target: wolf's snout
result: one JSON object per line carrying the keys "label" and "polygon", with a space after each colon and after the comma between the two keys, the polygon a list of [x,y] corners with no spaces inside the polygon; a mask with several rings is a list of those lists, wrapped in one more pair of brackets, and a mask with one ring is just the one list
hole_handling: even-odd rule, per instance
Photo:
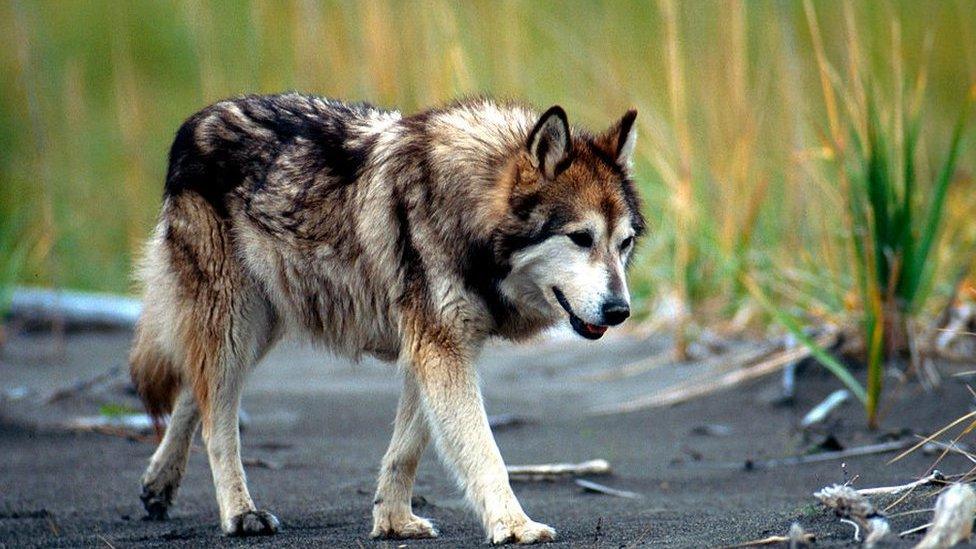
{"label": "wolf's snout", "polygon": [[621,298],[612,298],[603,304],[602,309],[603,318],[606,325],[614,326],[622,323],[629,317],[630,311],[629,304]]}

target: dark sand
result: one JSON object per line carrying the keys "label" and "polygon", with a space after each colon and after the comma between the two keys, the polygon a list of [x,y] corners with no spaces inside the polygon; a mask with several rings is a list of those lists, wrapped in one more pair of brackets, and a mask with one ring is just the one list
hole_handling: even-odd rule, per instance
{"label": "dark sand", "polygon": [[[54,389],[125,363],[129,334],[71,334],[58,346],[49,335],[15,336],[0,354],[0,389],[9,395],[0,400],[0,546],[326,546],[331,547],[478,546],[484,535],[432,451],[427,451],[415,490],[427,502],[414,511],[437,522],[442,536],[434,541],[374,542],[368,538],[375,472],[390,435],[399,384],[394,368],[369,361],[355,365],[306,348],[287,346],[272,353],[251,376],[244,405],[250,421],[243,435],[244,457],[279,464],[280,468],[247,467],[251,491],[259,507],[276,513],[283,529],[275,538],[234,540],[221,536],[206,455],[196,451],[169,522],[143,522],[138,481],[154,446],[104,434],[63,432],[56,425],[80,414],[95,414],[103,403],[131,403],[121,381],[46,406],[38,403]],[[608,382],[585,381],[586,375],[663,352],[666,342],[613,339],[595,344],[573,341],[525,347],[491,346],[479,362],[489,414],[513,413],[530,419],[525,425],[498,430],[495,437],[509,465],[605,458],[613,465],[614,476],[591,479],[644,496],[639,501],[584,493],[571,480],[515,484],[515,490],[530,517],[557,528],[559,546],[715,547],[785,533],[794,520],[818,536],[819,546],[847,545],[853,531],[817,505],[811,493],[855,474],[860,487],[905,483],[924,473],[934,458],[919,453],[893,465],[885,465],[892,454],[848,459],[845,472],[839,461],[766,470],[716,469],[702,464],[763,459],[798,454],[807,445],[794,427],[805,412],[840,384],[815,367],[798,377],[798,396],[793,406],[773,405],[780,381],[777,375],[674,407],[593,418],[585,413],[592,407],[644,394],[723,366],[720,362],[664,366],[636,377]],[[964,385],[950,379],[933,394],[889,378],[884,430],[928,432],[968,411],[972,399]],[[877,442],[880,434],[863,432],[863,418],[855,402],[842,408],[831,431],[847,446]],[[729,436],[696,435],[695,428],[716,423],[730,428]],[[923,523],[927,514],[894,519],[895,532]],[[952,457],[939,467],[946,474],[969,470],[965,460]],[[931,499],[914,498],[898,510],[931,507]]]}

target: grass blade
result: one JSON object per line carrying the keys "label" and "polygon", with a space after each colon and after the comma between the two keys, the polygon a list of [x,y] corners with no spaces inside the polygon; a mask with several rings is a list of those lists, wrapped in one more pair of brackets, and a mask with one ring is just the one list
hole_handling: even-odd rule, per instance
{"label": "grass blade", "polygon": [[955,170],[955,166],[961,149],[962,138],[973,100],[972,93],[955,126],[949,148],[949,152],[937,178],[931,201],[919,237],[919,245],[915,254],[911,259],[912,263],[911,269],[912,279],[907,281],[906,296],[910,298],[908,305],[911,310],[918,305],[918,290],[924,277],[927,260],[942,224],[943,211],[948,194],[948,188]]}
{"label": "grass blade", "polygon": [[826,368],[840,380],[862,403],[867,403],[867,395],[864,388],[837,359],[832,356],[805,333],[795,320],[770,301],[764,293],[750,276],[744,274],[742,278],[743,284],[747,290],[762,308],[789,331],[797,340],[810,350],[811,354]]}

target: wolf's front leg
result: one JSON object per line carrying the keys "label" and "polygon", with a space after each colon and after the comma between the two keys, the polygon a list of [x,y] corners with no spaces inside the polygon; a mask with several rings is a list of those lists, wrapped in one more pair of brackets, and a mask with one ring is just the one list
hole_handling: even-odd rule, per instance
{"label": "wolf's front leg", "polygon": [[403,389],[398,406],[392,439],[382,462],[377,489],[373,504],[373,528],[370,535],[374,538],[431,538],[437,536],[437,532],[429,520],[414,515],[412,511],[411,498],[416,471],[422,454],[429,441],[427,421],[421,406],[419,389],[411,371],[405,373]]}
{"label": "wolf's front leg", "polygon": [[417,380],[423,405],[427,413],[431,431],[446,462],[455,470],[469,500],[481,517],[490,542],[498,544],[511,542],[530,543],[549,541],[555,538],[555,531],[549,526],[532,521],[524,512],[511,489],[505,465],[492,435],[470,356],[470,349],[447,344],[444,337],[421,338],[412,346],[411,367]]}

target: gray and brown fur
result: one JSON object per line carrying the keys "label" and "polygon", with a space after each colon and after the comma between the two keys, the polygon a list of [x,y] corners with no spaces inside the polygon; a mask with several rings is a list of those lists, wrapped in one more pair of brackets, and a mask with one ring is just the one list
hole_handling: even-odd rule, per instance
{"label": "gray and brown fur", "polygon": [[[406,117],[395,111],[292,93],[273,96],[249,96],[217,103],[192,116],[179,129],[171,150],[161,216],[138,274],[145,288],[145,303],[131,355],[132,378],[151,415],[170,416],[168,428],[143,480],[143,500],[151,517],[164,518],[179,486],[194,433],[201,422],[214,478],[223,529],[228,535],[272,534],[279,525],[273,514],[257,510],[248,492],[240,459],[238,408],[245,375],[276,340],[294,333],[348,356],[372,355],[401,364],[405,380],[391,444],[383,460],[373,513],[375,537],[429,537],[437,534],[430,522],[411,513],[412,480],[423,448],[433,439],[483,522],[490,542],[551,540],[555,531],[528,518],[516,501],[486,419],[472,364],[486,337],[523,339],[574,316],[577,330],[594,337],[626,316],[627,299],[623,268],[644,225],[629,169],[635,112],[629,113],[599,137],[569,126],[562,108],[555,107],[542,115],[521,104],[474,98]],[[534,280],[546,263],[561,253],[592,274],[600,288],[572,290],[580,278],[567,270],[566,292]],[[610,297],[623,312],[607,321]]]}

